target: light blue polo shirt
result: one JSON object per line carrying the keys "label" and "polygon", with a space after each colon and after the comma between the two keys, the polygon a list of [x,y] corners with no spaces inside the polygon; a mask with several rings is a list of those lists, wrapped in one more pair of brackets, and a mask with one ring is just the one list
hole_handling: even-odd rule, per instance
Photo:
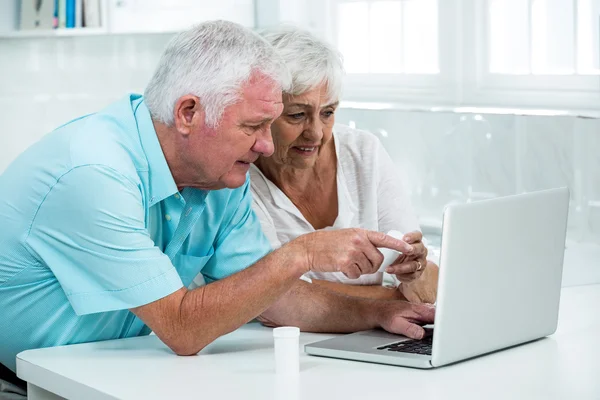
{"label": "light blue polo shirt", "polygon": [[150,331],[129,309],[158,300],[189,284],[200,272],[207,282],[224,278],[249,266],[267,253],[270,247],[252,210],[248,179],[242,187],[208,192],[189,188],[178,191],[163,154],[147,108],[141,95],[130,95],[99,112],[70,122],[49,134],[18,157],[0,177],[0,362],[14,371],[16,353],[28,349],[143,335]]}

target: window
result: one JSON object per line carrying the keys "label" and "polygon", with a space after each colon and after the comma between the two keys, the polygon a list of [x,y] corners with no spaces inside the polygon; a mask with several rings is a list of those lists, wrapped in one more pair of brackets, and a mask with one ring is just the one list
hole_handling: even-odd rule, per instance
{"label": "window", "polygon": [[[440,2],[435,0],[328,0],[327,18],[320,17],[324,27],[316,28],[326,33],[327,38],[339,48],[343,55],[347,75],[344,87],[344,100],[426,103],[434,98],[439,102],[451,102],[452,85],[451,66],[447,64],[449,60],[440,45],[440,38],[453,40],[454,32],[448,28],[451,24],[439,17],[453,11],[448,6],[453,0]],[[318,15],[323,15],[323,1],[312,11]]]}
{"label": "window", "polygon": [[337,39],[338,47],[345,57],[345,68],[348,73],[411,73],[432,74],[439,73],[438,52],[438,17],[436,0],[405,1],[395,0],[387,1],[340,1],[337,6],[337,18],[338,22]]}
{"label": "window", "polygon": [[594,0],[489,0],[487,9],[489,40],[489,69],[491,73],[512,74],[555,75],[592,74],[600,72],[598,53],[598,31],[594,32],[594,24],[597,24],[598,10],[593,14]]}
{"label": "window", "polygon": [[347,75],[344,99],[360,101],[372,100],[435,104],[500,106],[573,109],[600,109],[600,0],[330,0],[329,17],[325,22],[328,38],[336,44],[344,56]]}

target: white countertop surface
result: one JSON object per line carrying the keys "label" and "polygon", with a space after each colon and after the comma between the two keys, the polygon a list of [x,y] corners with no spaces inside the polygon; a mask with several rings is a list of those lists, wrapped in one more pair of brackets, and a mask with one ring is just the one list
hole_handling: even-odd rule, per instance
{"label": "white countertop surface", "polygon": [[[255,322],[217,340],[196,356],[180,357],[173,354],[156,336],[152,336],[25,351],[18,356],[18,375],[32,384],[67,398],[102,399],[112,398],[135,399],[161,399],[191,397],[230,399],[371,399],[375,398],[432,399],[600,399],[600,285],[563,288],[558,331],[550,337],[535,342],[437,369],[421,370],[316,357],[301,353],[299,380],[284,380],[274,373],[273,342],[271,330]],[[301,333],[300,345],[335,336],[330,335]]]}
{"label": "white countertop surface", "polygon": [[600,283],[600,244],[589,242],[579,242],[567,240],[564,261],[562,283],[562,287],[571,286],[577,286],[587,284],[596,284]]}

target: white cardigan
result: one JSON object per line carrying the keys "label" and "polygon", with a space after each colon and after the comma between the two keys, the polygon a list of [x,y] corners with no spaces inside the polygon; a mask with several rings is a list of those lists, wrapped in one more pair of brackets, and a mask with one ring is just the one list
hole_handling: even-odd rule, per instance
{"label": "white cardigan", "polygon": [[[371,230],[385,232],[397,230],[405,233],[420,229],[407,192],[403,186],[402,174],[386,152],[378,138],[369,132],[353,129],[343,125],[336,125],[333,134],[337,159],[338,215],[333,225],[324,230],[358,227]],[[298,209],[285,194],[263,175],[257,167],[252,165],[250,169],[253,208],[259,219],[265,234],[274,249],[301,235],[315,230]],[[324,273],[310,272],[304,277],[361,285],[382,283],[383,273],[364,275],[357,279],[349,279],[340,272]]]}

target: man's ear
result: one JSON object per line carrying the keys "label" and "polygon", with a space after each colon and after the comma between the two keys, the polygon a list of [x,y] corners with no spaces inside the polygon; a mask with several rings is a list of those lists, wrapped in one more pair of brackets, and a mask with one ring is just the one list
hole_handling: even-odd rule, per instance
{"label": "man's ear", "polygon": [[205,122],[205,114],[204,109],[201,104],[198,97],[193,95],[186,95],[179,98],[176,103],[174,109],[174,121],[177,131],[186,136],[197,130],[202,128]]}

